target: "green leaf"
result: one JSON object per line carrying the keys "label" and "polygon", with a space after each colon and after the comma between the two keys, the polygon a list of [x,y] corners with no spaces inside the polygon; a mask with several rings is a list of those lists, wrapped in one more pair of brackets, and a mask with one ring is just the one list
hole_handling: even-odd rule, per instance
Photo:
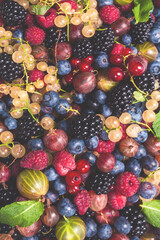
{"label": "green leaf", "polygon": [[145,214],[148,222],[155,227],[160,228],[160,200],[152,200],[149,202],[143,202],[143,205],[141,205],[143,213]]}
{"label": "green leaf", "polygon": [[160,110],[156,115],[156,117],[153,123],[153,129],[155,133],[157,138],[160,139]]}
{"label": "green leaf", "polygon": [[141,92],[135,91],[133,93],[134,98],[138,101],[140,102],[144,102],[145,101],[145,97],[144,96]]}
{"label": "green leaf", "polygon": [[29,201],[15,202],[4,207],[0,209],[0,223],[7,224],[14,228],[17,224],[17,226],[26,227],[31,225],[38,220],[43,213],[44,211],[44,207],[43,203],[38,200],[32,200],[34,201]]}
{"label": "green leaf", "polygon": [[136,22],[136,24],[140,22],[145,22],[149,20],[150,13],[153,9],[153,4],[152,0],[134,0],[134,2],[135,6],[133,10],[132,10],[134,14]]}
{"label": "green leaf", "polygon": [[34,14],[35,13],[37,15],[43,15],[52,7],[48,5],[43,5],[42,7],[39,5],[34,5],[32,9],[34,10],[32,10]]}

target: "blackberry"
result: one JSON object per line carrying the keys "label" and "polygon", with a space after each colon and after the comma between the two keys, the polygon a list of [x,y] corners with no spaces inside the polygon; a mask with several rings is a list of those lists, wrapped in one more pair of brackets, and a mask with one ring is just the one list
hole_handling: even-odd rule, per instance
{"label": "blackberry", "polygon": [[72,56],[78,58],[78,59],[85,58],[90,55],[92,55],[92,45],[90,41],[91,40],[85,39],[79,39],[73,43],[72,46]]}
{"label": "blackberry", "polygon": [[[1,224],[0,222],[0,233],[3,234],[9,234],[12,229],[12,227],[6,224]],[[13,239],[14,240],[21,240],[22,238],[21,234],[19,233],[17,229],[14,229],[14,231],[12,235],[11,235]]]}
{"label": "blackberry", "polygon": [[131,230],[129,234],[130,237],[137,236],[137,237],[141,237],[145,232],[147,228],[147,223],[145,217],[140,211],[140,209],[135,207],[136,206],[128,206],[124,208],[120,211],[120,215],[125,217],[129,222],[131,226]]}
{"label": "blackberry", "polygon": [[[61,42],[67,42],[67,34],[64,30],[60,29],[58,29],[54,27],[55,28],[51,28],[46,31],[46,33],[45,44],[47,48],[53,48],[54,46],[57,42],[58,40],[59,44]],[[60,33],[60,38],[59,36]]]}
{"label": "blackberry", "polygon": [[35,235],[37,236],[39,240],[46,238],[44,237],[51,238],[52,240],[56,240],[57,239],[55,233],[55,229],[49,227],[44,224],[43,224],[41,228],[37,234]]}
{"label": "blackberry", "polygon": [[[39,136],[43,135],[44,131],[42,127],[39,125],[37,123],[28,112],[26,113],[24,113],[23,117],[18,120],[18,124],[17,131],[16,140],[23,144],[24,144],[33,137],[35,136]],[[37,117],[36,115],[35,117]]]}
{"label": "blackberry", "polygon": [[72,127],[74,136],[78,138],[87,139],[91,138],[92,137],[100,134],[102,130],[103,125],[102,121],[100,117],[96,115],[91,113],[92,114],[84,114],[80,116],[75,117],[72,122]]}
{"label": "blackberry", "polygon": [[149,20],[146,22],[139,23],[134,25],[132,25],[130,32],[130,33],[132,37],[132,43],[135,44],[141,44],[147,41],[148,40],[150,35],[151,29],[153,27],[154,21],[152,17],[150,16]]}
{"label": "blackberry", "polygon": [[16,186],[16,182],[12,179],[10,179],[7,183],[6,181],[6,186],[2,186],[4,185],[0,184],[0,207],[3,207],[8,204],[12,203],[19,194],[17,189]]}
{"label": "blackberry", "polygon": [[155,77],[148,71],[146,71],[143,75],[136,77],[133,78],[135,83],[136,84],[138,88],[144,92],[148,92],[150,95],[153,90],[154,90],[155,86]]}
{"label": "blackberry", "polygon": [[8,166],[13,162],[14,158],[11,154],[7,157],[5,158],[0,158],[0,162],[1,162],[7,165]]}
{"label": "blackberry", "polygon": [[16,63],[12,60],[12,56],[4,52],[0,54],[0,77],[9,82],[13,82],[12,81],[23,76],[23,73],[21,65]]}
{"label": "blackberry", "polygon": [[114,42],[114,38],[115,38],[113,30],[109,27],[105,30],[101,31],[96,31],[95,35],[91,38],[92,46],[93,44],[93,49],[97,50],[95,51],[100,51],[107,52],[110,48],[111,47],[113,46]]}
{"label": "blackberry", "polygon": [[107,194],[109,191],[111,186],[115,184],[115,177],[109,173],[105,173],[100,171],[101,170],[95,169],[95,171],[89,175],[88,180],[87,178],[86,184],[85,186],[88,191],[91,190],[92,190],[98,195],[103,194]]}
{"label": "blackberry", "polygon": [[133,99],[133,93],[134,89],[133,84],[129,81],[121,81],[118,86],[115,87],[112,91],[108,93],[108,100],[107,105],[112,109],[115,114],[121,114],[121,113],[129,110],[131,103],[132,105]]}
{"label": "blackberry", "polygon": [[18,3],[14,1],[3,1],[2,8],[1,7],[2,18],[5,24],[9,26],[16,26],[22,24],[25,20],[27,13],[27,12],[24,8],[23,6],[22,6]]}

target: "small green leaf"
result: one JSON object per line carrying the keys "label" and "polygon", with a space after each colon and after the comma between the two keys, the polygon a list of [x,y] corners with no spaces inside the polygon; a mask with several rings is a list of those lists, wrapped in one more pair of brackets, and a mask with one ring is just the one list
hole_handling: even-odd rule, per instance
{"label": "small green leaf", "polygon": [[44,211],[44,207],[43,203],[38,200],[32,200],[34,201],[29,201],[15,202],[4,207],[0,209],[0,223],[6,224],[11,226],[12,227],[18,226],[25,227],[32,225],[34,222],[38,221],[38,220],[43,213]]}
{"label": "small green leaf", "polygon": [[42,7],[39,5],[34,5],[32,9],[33,13],[35,13],[37,15],[45,15],[45,13],[52,7],[48,5],[43,5]]}
{"label": "small green leaf", "polygon": [[155,132],[157,138],[160,139],[160,110],[156,115],[156,117],[153,123],[153,129]]}
{"label": "small green leaf", "polygon": [[160,200],[153,200],[149,202],[143,202],[143,205],[141,205],[143,213],[145,214],[148,222],[155,227],[160,228]]}
{"label": "small green leaf", "polygon": [[134,14],[136,22],[136,24],[140,22],[145,22],[149,20],[150,13],[153,9],[153,4],[152,0],[134,0],[134,2],[135,6],[133,10],[132,10]]}
{"label": "small green leaf", "polygon": [[134,98],[138,101],[140,102],[144,102],[145,101],[145,97],[144,96],[141,92],[135,91],[133,93]]}

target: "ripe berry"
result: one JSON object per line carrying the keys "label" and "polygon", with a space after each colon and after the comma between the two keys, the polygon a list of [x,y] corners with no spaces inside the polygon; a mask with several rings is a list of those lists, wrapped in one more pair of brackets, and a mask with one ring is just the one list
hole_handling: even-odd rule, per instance
{"label": "ripe berry", "polygon": [[117,54],[114,54],[110,56],[110,62],[115,65],[118,66],[120,66],[121,65],[123,61],[123,57]]}
{"label": "ripe berry", "polygon": [[133,50],[130,48],[125,48],[122,52],[122,54],[124,57],[133,53]]}
{"label": "ripe berry", "polygon": [[112,67],[114,68],[110,68],[108,72],[108,75],[111,80],[118,82],[122,80],[124,76],[124,73],[122,69],[118,67]]}
{"label": "ripe berry", "polygon": [[88,55],[85,59],[81,59],[84,60],[86,63],[91,64],[92,64],[94,59],[92,55],[89,56]]}
{"label": "ripe berry", "polygon": [[73,73],[72,72],[64,76],[65,83],[66,82],[70,84],[73,82]]}
{"label": "ripe berry", "polygon": [[81,61],[78,65],[80,71],[84,72],[88,72],[90,68],[90,66],[87,62],[83,61]]}
{"label": "ripe berry", "polygon": [[82,61],[80,59],[76,58],[72,58],[70,62],[73,69],[78,69],[78,64]]}
{"label": "ripe berry", "polygon": [[81,173],[82,174],[87,173],[90,169],[90,164],[87,160],[83,159],[81,159],[76,162],[77,167],[77,171]]}
{"label": "ripe berry", "polygon": [[71,186],[77,186],[82,182],[82,178],[81,174],[77,171],[71,171],[67,173],[66,178],[66,183]]}
{"label": "ripe berry", "polygon": [[77,186],[75,186],[67,185],[67,190],[70,194],[74,195],[78,193],[79,191],[80,193],[80,189],[79,185]]}

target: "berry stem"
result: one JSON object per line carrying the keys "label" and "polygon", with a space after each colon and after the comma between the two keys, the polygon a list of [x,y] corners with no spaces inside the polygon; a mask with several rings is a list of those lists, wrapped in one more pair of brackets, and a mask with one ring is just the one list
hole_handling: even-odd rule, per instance
{"label": "berry stem", "polygon": [[131,123],[136,123],[140,125],[142,125],[148,128],[149,131],[152,132],[152,133],[155,137],[155,134],[151,127],[150,128],[147,124],[140,122],[131,120],[130,124]]}

